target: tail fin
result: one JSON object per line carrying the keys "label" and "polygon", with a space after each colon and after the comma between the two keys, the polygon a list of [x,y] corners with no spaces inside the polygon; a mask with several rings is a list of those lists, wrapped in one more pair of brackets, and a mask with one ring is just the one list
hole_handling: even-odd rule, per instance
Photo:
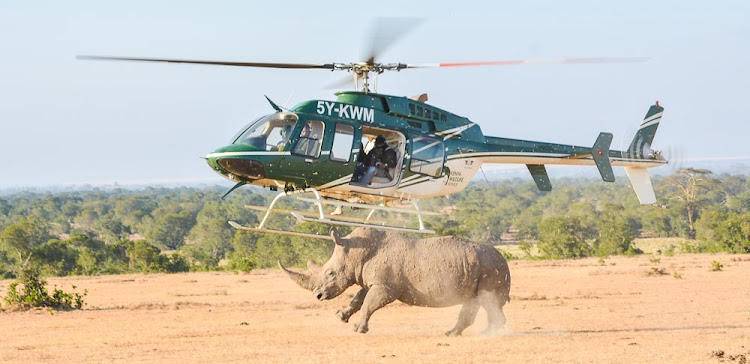
{"label": "tail fin", "polygon": [[663,114],[664,108],[659,105],[658,100],[656,104],[651,106],[648,111],[629,147],[627,151],[628,157],[641,159],[644,158],[648,158],[654,153],[651,149],[651,145],[662,116]]}

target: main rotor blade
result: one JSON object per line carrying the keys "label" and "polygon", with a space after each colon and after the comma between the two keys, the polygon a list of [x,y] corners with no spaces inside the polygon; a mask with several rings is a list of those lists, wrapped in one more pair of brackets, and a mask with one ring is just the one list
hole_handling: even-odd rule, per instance
{"label": "main rotor blade", "polygon": [[647,61],[649,58],[641,57],[591,57],[589,58],[563,58],[541,59],[517,60],[504,60],[477,62],[463,62],[441,63],[415,64],[407,64],[400,69],[407,68],[431,68],[454,67],[477,66],[504,66],[528,64],[584,64],[607,63],[638,63]]}
{"label": "main rotor blade", "polygon": [[417,18],[378,18],[373,24],[370,30],[370,45],[366,63],[373,64],[377,58],[395,43],[407,34],[423,21]]}
{"label": "main rotor blade", "polygon": [[287,63],[248,62],[232,62],[216,61],[194,60],[170,59],[144,58],[118,57],[78,55],[76,58],[80,60],[98,60],[121,61],[157,62],[172,63],[215,65],[233,66],[246,67],[276,68],[289,69],[327,69],[331,70],[335,68],[334,63],[324,64]]}

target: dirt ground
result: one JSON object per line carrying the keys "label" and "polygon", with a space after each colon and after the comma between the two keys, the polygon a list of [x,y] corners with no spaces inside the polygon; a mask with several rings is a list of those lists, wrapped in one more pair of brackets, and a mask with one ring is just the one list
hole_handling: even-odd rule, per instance
{"label": "dirt ground", "polygon": [[[392,304],[374,314],[368,334],[353,333],[352,323],[343,324],[334,316],[335,310],[347,304],[356,289],[351,289],[337,299],[321,303],[276,270],[258,271],[250,274],[210,273],[135,275],[55,278],[48,281],[69,290],[72,284],[89,290],[86,310],[50,314],[47,310],[0,313],[0,362],[148,362],[260,362],[708,362],[741,362],[743,357],[750,359],[750,255],[681,255],[652,261],[649,256],[569,261],[511,261],[512,301],[504,307],[508,320],[504,334],[492,337],[478,336],[486,324],[484,311],[462,337],[450,338],[442,336],[456,322],[459,306],[439,309]],[[712,261],[722,262],[723,271],[710,271]],[[9,281],[0,281],[0,294],[5,295]]]}

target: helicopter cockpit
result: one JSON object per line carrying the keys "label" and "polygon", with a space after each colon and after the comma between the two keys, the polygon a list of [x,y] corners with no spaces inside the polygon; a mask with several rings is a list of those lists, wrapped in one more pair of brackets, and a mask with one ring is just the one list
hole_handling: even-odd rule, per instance
{"label": "helicopter cockpit", "polygon": [[265,116],[252,123],[242,131],[233,139],[233,144],[244,144],[252,146],[262,150],[271,151],[282,150],[287,143],[298,118],[296,114],[288,112],[281,112]]}

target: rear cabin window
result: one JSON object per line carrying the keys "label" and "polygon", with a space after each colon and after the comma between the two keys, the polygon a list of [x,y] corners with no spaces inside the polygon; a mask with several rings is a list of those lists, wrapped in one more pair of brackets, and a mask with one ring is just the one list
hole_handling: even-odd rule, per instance
{"label": "rear cabin window", "polygon": [[354,128],[350,125],[337,123],[336,125],[332,148],[331,149],[330,159],[335,161],[344,162],[348,162],[350,158],[354,136]]}

